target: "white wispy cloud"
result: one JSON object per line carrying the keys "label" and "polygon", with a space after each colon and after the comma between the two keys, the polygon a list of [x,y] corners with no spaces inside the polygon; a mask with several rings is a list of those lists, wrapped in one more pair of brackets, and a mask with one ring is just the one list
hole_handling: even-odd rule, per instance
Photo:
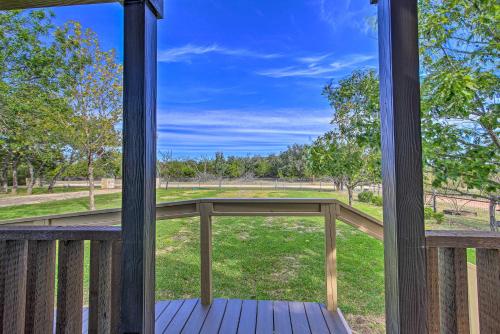
{"label": "white wispy cloud", "polygon": [[221,46],[216,44],[202,45],[187,44],[183,46],[167,49],[159,52],[158,57],[158,61],[163,62],[186,62],[191,60],[195,56],[199,56],[209,54],[216,54],[228,56],[268,59],[278,58],[283,55],[276,53],[263,53],[247,49],[237,48],[230,48]]}
{"label": "white wispy cloud", "polygon": [[[317,61],[314,61],[306,65],[296,66],[291,66],[261,70],[256,72],[256,74],[275,78],[296,77],[320,77],[330,75],[333,73],[338,72],[345,69],[349,69],[356,66],[362,65],[376,58],[375,55],[364,55],[356,54],[343,57],[342,59],[328,62],[317,63]],[[310,60],[316,60],[316,58],[309,57]],[[325,60],[329,57],[323,57],[322,61]],[[304,56],[303,60],[308,58]]]}
{"label": "white wispy cloud", "polygon": [[[353,4],[351,0],[318,0],[319,15],[320,19],[328,24],[334,31],[340,27],[349,27],[354,28],[366,34],[374,28],[374,22],[373,20],[376,15],[376,6],[370,5],[368,1],[365,2],[360,5],[357,1]],[[360,18],[364,18],[361,21]]]}
{"label": "white wispy cloud", "polygon": [[174,154],[183,152],[192,156],[203,153],[212,153],[218,150],[222,150],[229,154],[244,155],[248,153],[256,154],[282,151],[294,143],[309,143],[317,137],[328,131],[331,127],[329,123],[331,112],[329,108],[321,109],[296,108],[274,109],[225,109],[203,110],[184,108],[169,109],[158,110],[158,146],[160,150],[172,150]]}

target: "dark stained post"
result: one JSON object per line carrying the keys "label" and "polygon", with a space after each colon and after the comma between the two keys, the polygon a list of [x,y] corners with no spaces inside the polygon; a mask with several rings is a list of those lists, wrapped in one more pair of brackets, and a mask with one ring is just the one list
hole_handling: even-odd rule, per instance
{"label": "dark stained post", "polygon": [[378,19],[380,70],[380,86],[382,141],[382,161],[384,221],[385,281],[386,309],[386,325],[387,333],[426,333],[426,262],[423,207],[422,152],[421,143],[418,41],[417,0],[378,0]]}
{"label": "dark stained post", "polygon": [[121,326],[120,333],[154,333],[155,269],[155,227],[156,129],[157,64],[157,19],[162,17],[162,0],[124,0],[125,18],[124,77],[123,166],[123,193],[122,208],[123,250],[122,257]]}

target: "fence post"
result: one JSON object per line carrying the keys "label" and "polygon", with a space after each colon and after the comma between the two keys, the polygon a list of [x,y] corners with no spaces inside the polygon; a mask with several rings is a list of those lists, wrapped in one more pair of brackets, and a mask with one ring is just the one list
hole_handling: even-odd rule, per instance
{"label": "fence post", "polygon": [[321,208],[325,218],[325,271],[326,279],[325,277],[327,297],[326,295],[327,303],[327,309],[330,311],[336,311],[337,307],[337,284],[336,261],[336,221],[337,213],[339,208],[337,204],[322,204],[322,208]]}
{"label": "fence post", "polygon": [[203,305],[210,305],[212,302],[212,232],[212,222],[211,216],[213,209],[213,203],[200,203],[200,248],[201,270],[201,301]]}

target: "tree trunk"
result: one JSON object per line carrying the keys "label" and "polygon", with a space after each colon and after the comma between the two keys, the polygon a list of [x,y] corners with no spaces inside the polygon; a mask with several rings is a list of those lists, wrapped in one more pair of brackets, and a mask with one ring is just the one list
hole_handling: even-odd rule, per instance
{"label": "tree trunk", "polygon": [[11,193],[13,194],[17,194],[18,184],[18,176],[17,172],[18,164],[18,160],[16,157],[12,162],[12,188]]}
{"label": "tree trunk", "polygon": [[165,190],[168,190],[169,184],[169,178],[166,178],[166,183]]}
{"label": "tree trunk", "polygon": [[219,180],[219,191],[222,187],[222,177],[220,177]]}
{"label": "tree trunk", "polygon": [[34,185],[35,183],[35,172],[34,167],[30,160],[26,158],[26,162],[28,166],[29,176],[29,181],[27,184],[27,194],[30,195],[32,194]]}
{"label": "tree trunk", "polygon": [[348,198],[349,206],[352,206],[353,192],[353,190],[351,186],[350,185],[346,185],[348,192]]}
{"label": "tree trunk", "polygon": [[490,227],[491,231],[495,232],[499,229],[498,228],[496,220],[496,209],[497,199],[495,196],[491,196],[490,198],[489,207],[489,217]]}
{"label": "tree trunk", "polygon": [[94,168],[92,158],[89,158],[88,165],[88,171],[89,191],[89,209],[92,211],[96,209],[95,206],[95,196],[94,175]]}
{"label": "tree trunk", "polygon": [[437,212],[436,199],[436,192],[433,188],[432,195],[432,204],[433,212],[435,213]]}
{"label": "tree trunk", "polygon": [[8,160],[7,156],[4,156],[2,163],[2,168],[0,177],[1,179],[1,186],[2,192],[7,193],[8,191]]}

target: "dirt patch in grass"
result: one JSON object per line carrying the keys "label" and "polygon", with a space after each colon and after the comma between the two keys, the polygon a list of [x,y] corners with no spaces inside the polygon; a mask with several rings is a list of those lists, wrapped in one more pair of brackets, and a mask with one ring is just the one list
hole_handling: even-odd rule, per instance
{"label": "dirt patch in grass", "polygon": [[382,316],[366,315],[354,315],[348,314],[345,316],[347,322],[351,328],[353,334],[381,334],[385,333],[385,317],[381,315]]}

